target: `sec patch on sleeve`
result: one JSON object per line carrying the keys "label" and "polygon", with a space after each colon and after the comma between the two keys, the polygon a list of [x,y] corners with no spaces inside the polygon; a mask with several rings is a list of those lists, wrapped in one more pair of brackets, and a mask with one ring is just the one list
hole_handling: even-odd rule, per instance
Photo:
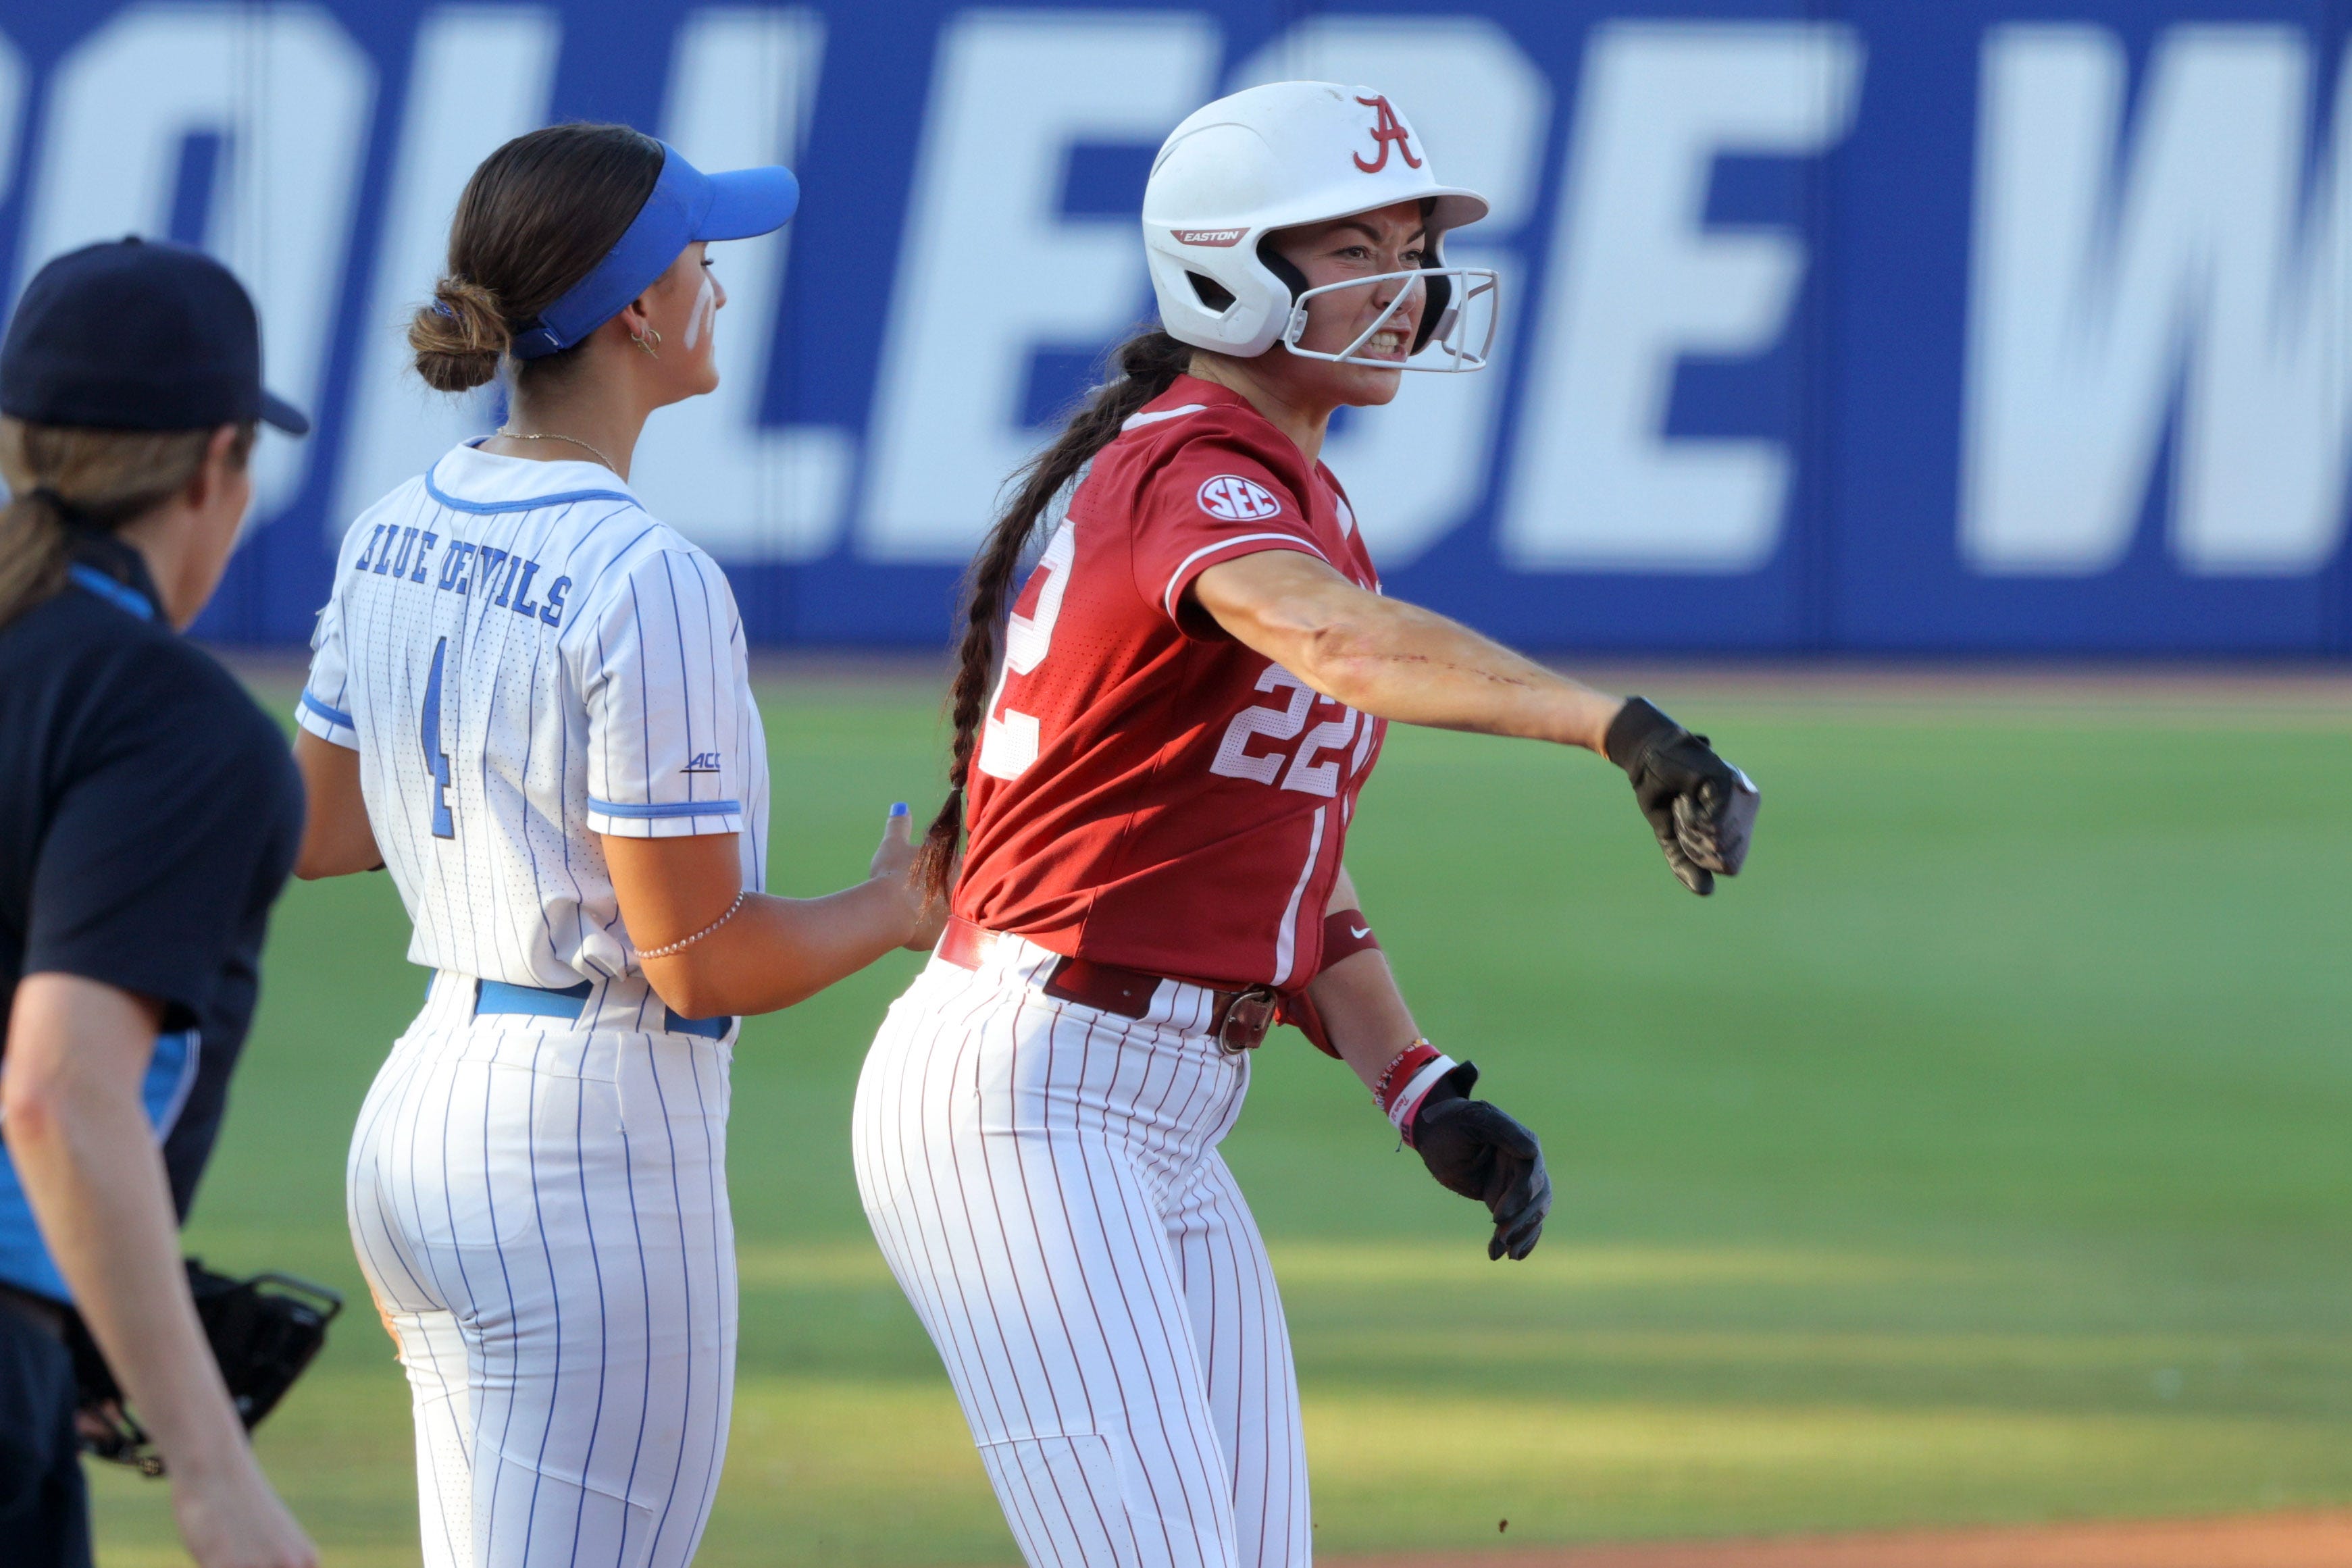
{"label": "sec patch on sleeve", "polygon": [[1265,486],[1239,475],[1217,475],[1202,482],[1196,494],[1201,508],[1213,517],[1227,521],[1260,521],[1279,516],[1284,509],[1280,499]]}

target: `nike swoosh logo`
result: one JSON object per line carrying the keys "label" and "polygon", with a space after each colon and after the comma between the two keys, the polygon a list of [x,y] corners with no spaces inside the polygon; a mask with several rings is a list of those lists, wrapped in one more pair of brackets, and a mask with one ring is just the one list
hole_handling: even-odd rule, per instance
{"label": "nike swoosh logo", "polygon": [[1351,927],[1351,934],[1356,939],[1360,939],[1370,935],[1369,927]]}

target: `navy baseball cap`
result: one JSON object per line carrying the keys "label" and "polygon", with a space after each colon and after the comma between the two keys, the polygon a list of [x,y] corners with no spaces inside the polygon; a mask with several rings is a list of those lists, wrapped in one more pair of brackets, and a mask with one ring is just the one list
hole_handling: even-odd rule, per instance
{"label": "navy baseball cap", "polygon": [[308,434],[308,417],[262,387],[259,327],[252,300],[232,272],[212,257],[194,248],[132,236],[66,253],[48,261],[24,288],[0,348],[0,413],[37,423],[121,430],[191,430],[260,420],[293,435]]}
{"label": "navy baseball cap", "polygon": [[793,217],[800,190],[792,171],[781,166],[758,167],[709,175],[694,168],[673,148],[663,142],[664,162],[655,187],[622,237],[588,276],[513,335],[508,350],[515,360],[536,360],[571,348],[614,316],[665,273],[690,243],[753,237],[778,230]]}

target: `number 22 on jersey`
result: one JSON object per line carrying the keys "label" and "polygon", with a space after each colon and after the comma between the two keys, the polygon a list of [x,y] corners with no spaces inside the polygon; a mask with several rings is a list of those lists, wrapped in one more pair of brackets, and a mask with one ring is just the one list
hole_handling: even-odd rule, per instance
{"label": "number 22 on jersey", "polygon": [[1284,666],[1270,664],[1255,683],[1257,691],[1272,693],[1286,686],[1291,694],[1285,704],[1246,707],[1234,716],[1209,767],[1212,773],[1327,798],[1338,795],[1342,779],[1339,758],[1318,761],[1322,753],[1339,753],[1354,740],[1357,751],[1348,772],[1360,767],[1372,737],[1373,725],[1357,710],[1340,704],[1339,715],[1313,727],[1287,757],[1276,748],[1255,754],[1250,748],[1252,741],[1286,742],[1298,737],[1319,695]]}
{"label": "number 22 on jersey", "polygon": [[[1318,761],[1322,753],[1337,753],[1356,742],[1349,773],[1361,766],[1375,727],[1356,710],[1341,705],[1339,714],[1300,735],[1319,695],[1280,664],[1270,664],[1256,682],[1256,689],[1269,694],[1287,686],[1290,695],[1282,705],[1249,706],[1234,716],[1209,768],[1213,773],[1328,798],[1338,795],[1343,777],[1339,758]],[[1004,706],[1007,685],[1013,675],[1027,675],[1040,666],[1047,655],[1076,557],[1075,527],[1066,518],[1054,534],[1030,580],[1037,591],[1029,614],[1016,607],[1009,618],[1003,671],[991,701],[976,765],[985,774],[1010,781],[1035,763],[1041,742],[1038,717]],[[1252,741],[1301,742],[1288,756],[1276,750],[1252,752]]]}

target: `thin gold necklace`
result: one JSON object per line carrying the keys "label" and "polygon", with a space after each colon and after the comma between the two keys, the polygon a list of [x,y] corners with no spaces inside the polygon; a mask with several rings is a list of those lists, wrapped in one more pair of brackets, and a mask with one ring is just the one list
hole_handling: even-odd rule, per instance
{"label": "thin gold necklace", "polygon": [[500,437],[528,441],[556,440],[581,447],[594,455],[601,464],[618,475],[617,465],[593,445],[577,438],[555,433],[520,433],[502,425],[494,433]]}

